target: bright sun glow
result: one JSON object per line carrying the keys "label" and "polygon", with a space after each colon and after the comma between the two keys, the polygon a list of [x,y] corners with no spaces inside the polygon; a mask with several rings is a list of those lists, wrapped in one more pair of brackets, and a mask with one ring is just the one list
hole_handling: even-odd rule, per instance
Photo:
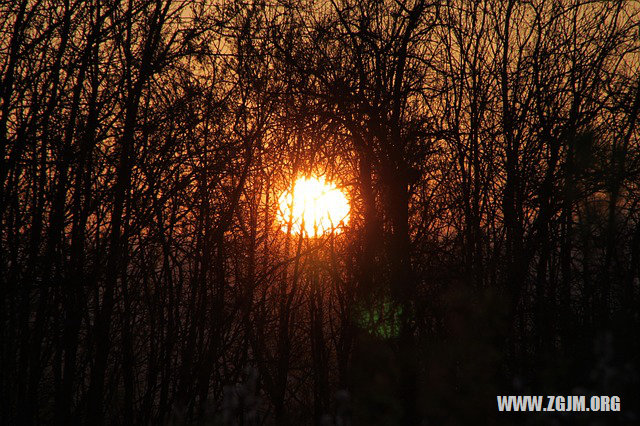
{"label": "bright sun glow", "polygon": [[340,232],[340,226],[347,224],[349,217],[349,204],[344,193],[338,189],[332,183],[325,182],[324,178],[299,178],[295,183],[293,189],[282,194],[279,200],[278,220],[282,225],[282,229],[286,231],[290,220],[292,224],[292,232],[298,234],[302,230],[308,236],[315,237],[331,231]]}

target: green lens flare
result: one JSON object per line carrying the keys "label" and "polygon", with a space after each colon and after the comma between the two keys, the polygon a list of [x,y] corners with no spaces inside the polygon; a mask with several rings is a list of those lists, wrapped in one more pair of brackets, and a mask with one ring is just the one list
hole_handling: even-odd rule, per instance
{"label": "green lens flare", "polygon": [[384,339],[394,338],[398,336],[400,332],[400,327],[402,311],[402,306],[388,300],[384,300],[365,307],[365,306],[358,307],[356,313],[356,320],[358,325],[372,335]]}

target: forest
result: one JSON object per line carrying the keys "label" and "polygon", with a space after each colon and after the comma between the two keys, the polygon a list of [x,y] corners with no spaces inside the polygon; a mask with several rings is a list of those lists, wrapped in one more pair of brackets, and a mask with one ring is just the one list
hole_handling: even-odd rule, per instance
{"label": "forest", "polygon": [[[62,424],[167,425],[396,425],[537,424],[633,425],[640,415],[640,1],[569,0],[1,0],[0,17],[0,423],[11,425]],[[622,409],[617,413],[500,413],[496,406],[496,395],[619,395]],[[313,205],[330,216],[324,223],[295,201],[310,194],[299,182],[316,182],[336,197]]]}

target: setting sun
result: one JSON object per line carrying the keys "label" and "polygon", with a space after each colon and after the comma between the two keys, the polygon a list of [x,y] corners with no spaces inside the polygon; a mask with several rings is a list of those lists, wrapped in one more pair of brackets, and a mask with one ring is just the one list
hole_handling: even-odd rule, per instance
{"label": "setting sun", "polygon": [[296,181],[292,190],[284,192],[279,199],[278,221],[282,224],[282,229],[286,230],[291,219],[292,232],[297,233],[303,232],[308,236],[318,236],[333,230],[340,233],[340,226],[347,224],[349,217],[349,204],[344,193],[321,177],[317,178],[300,178]]}

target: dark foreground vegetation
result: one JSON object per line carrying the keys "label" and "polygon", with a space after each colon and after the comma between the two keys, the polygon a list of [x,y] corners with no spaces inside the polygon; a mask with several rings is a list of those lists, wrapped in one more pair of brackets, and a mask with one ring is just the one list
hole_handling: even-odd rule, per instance
{"label": "dark foreground vegetation", "polygon": [[[589,424],[633,424],[638,421],[640,330],[640,8],[635,1],[517,0],[317,0],[219,1],[13,0],[0,4],[0,239],[1,343],[0,422],[4,424],[218,424],[339,425]],[[321,174],[348,193],[352,208],[348,227],[310,239],[278,221],[278,198],[299,175]],[[620,395],[622,413],[557,415],[540,413],[517,417],[497,413],[496,395]]]}

